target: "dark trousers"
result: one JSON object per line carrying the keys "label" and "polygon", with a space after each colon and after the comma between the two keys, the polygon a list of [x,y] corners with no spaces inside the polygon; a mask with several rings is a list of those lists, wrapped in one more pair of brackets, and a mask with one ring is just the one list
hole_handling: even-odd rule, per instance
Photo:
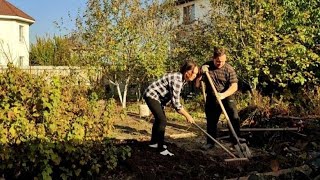
{"label": "dark trousers", "polygon": [[[207,122],[207,131],[212,137],[216,138],[217,136],[217,126],[222,110],[218,102],[215,98],[207,98],[207,100],[205,106],[205,111]],[[222,102],[230,120],[233,127],[235,131],[239,138],[240,132],[240,124],[239,120],[240,120],[236,106],[235,102],[231,96],[228,97],[222,100]],[[237,142],[231,131],[230,132],[230,139],[232,143],[236,143]],[[214,144],[214,141],[207,137],[207,143],[210,144]]]}
{"label": "dark trousers", "polygon": [[151,141],[151,145],[152,144],[158,143],[158,149],[163,149],[164,139],[165,132],[165,128],[167,123],[167,119],[165,115],[163,106],[161,105],[159,101],[153,99],[148,97],[144,97],[144,99],[149,108],[153,115],[155,120],[154,121],[152,129]]}

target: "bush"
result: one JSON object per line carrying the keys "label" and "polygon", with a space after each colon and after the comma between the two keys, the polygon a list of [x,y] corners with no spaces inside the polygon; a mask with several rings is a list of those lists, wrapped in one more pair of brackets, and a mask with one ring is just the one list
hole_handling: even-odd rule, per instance
{"label": "bush", "polygon": [[5,73],[0,74],[0,155],[1,163],[0,170],[6,179],[25,177],[36,177],[42,179],[51,179],[52,177],[65,179],[76,176],[87,177],[99,174],[101,168],[106,169],[112,169],[116,167],[119,158],[126,158],[130,151],[129,148],[118,149],[113,146],[111,142],[107,140],[113,126],[114,116],[117,113],[115,101],[111,99],[106,102],[99,100],[96,94],[87,87],[74,85],[72,78],[64,78],[63,81],[60,77],[36,76],[25,73],[10,66]]}

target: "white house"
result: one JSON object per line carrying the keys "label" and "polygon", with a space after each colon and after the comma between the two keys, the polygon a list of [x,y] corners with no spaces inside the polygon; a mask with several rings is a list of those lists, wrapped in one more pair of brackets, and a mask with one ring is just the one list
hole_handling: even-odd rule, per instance
{"label": "white house", "polygon": [[5,66],[9,63],[13,63],[15,66],[22,67],[29,66],[29,27],[36,21],[32,17],[28,15],[21,10],[17,8],[6,0],[0,0],[0,66]]}
{"label": "white house", "polygon": [[192,24],[193,22],[204,21],[202,22],[207,22],[209,19],[211,8],[210,0],[177,0],[176,3],[176,7],[178,8],[180,16],[179,17],[178,24],[186,24],[184,25]]}

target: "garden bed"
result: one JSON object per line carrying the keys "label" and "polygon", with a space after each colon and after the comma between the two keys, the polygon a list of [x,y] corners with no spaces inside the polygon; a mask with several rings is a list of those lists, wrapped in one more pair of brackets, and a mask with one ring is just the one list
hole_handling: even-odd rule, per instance
{"label": "garden bed", "polygon": [[[223,160],[231,157],[217,146],[214,150],[203,151],[199,148],[205,142],[205,137],[200,131],[186,123],[169,121],[166,131],[166,138],[168,147],[175,155],[172,157],[160,155],[156,150],[148,147],[148,142],[152,123],[144,119],[140,119],[136,117],[129,117],[116,123],[117,137],[116,143],[120,146],[130,146],[132,150],[131,155],[127,160],[121,162],[117,169],[104,175],[101,179],[108,179],[112,178],[121,179],[219,179],[246,178],[254,176],[259,179],[305,179],[317,177],[317,158],[320,154],[319,150],[320,134],[317,120],[315,120],[299,132],[279,131],[245,133],[251,151],[253,155],[249,162],[228,164]],[[187,132],[191,133],[190,137],[182,136],[178,138],[177,134],[182,134]],[[229,148],[231,148],[230,142],[222,141]],[[205,126],[204,121],[197,122],[202,126]],[[230,150],[235,153],[235,150]]]}

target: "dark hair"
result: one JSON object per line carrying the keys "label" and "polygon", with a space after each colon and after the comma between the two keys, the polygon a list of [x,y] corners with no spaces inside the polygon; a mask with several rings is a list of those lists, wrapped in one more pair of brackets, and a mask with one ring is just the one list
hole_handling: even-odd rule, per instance
{"label": "dark hair", "polygon": [[184,64],[180,67],[180,73],[184,74],[185,73],[190,70],[192,70],[196,67],[197,67],[196,63],[192,60],[188,59],[190,60],[186,60]]}
{"label": "dark hair", "polygon": [[223,55],[226,53],[224,48],[220,47],[214,47],[213,52],[213,59],[214,59]]}

